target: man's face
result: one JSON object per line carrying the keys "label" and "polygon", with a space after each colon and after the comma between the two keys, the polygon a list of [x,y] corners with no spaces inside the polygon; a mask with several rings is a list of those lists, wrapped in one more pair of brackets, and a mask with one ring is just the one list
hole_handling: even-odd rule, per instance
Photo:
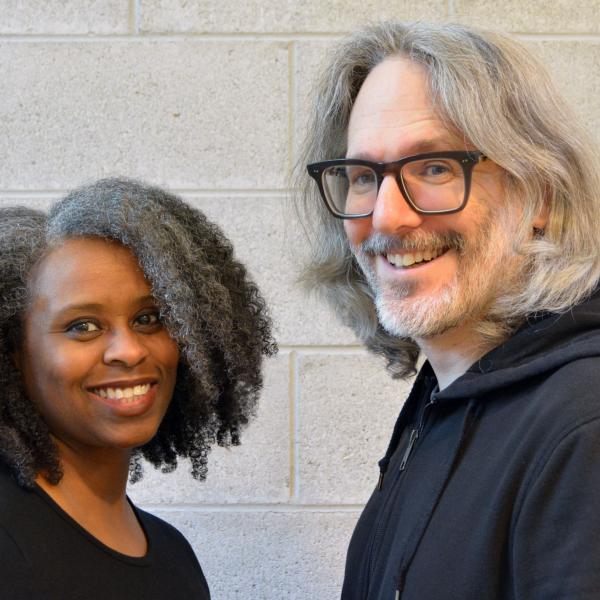
{"label": "man's face", "polygon": [[[514,285],[522,272],[522,259],[513,252],[512,242],[519,228],[519,211],[506,201],[502,170],[490,160],[474,167],[470,198],[464,211],[448,215],[421,215],[412,210],[403,197],[393,175],[386,175],[379,191],[373,215],[367,218],[345,221],[344,226],[353,251],[375,294],[379,319],[384,328],[394,335],[416,339],[433,337],[464,323],[477,321],[486,315],[491,303],[504,288]],[[392,57],[379,64],[367,77],[354,104],[348,128],[348,158],[362,158],[379,162],[390,162],[422,152],[468,149],[464,141],[449,131],[432,107],[424,71],[420,66],[404,58]]]}

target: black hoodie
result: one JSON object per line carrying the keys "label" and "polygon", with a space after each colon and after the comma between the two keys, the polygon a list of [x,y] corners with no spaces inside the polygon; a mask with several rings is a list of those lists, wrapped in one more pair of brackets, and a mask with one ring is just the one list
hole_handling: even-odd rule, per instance
{"label": "black hoodie", "polygon": [[567,313],[529,320],[512,338],[483,357],[451,385],[437,394],[435,375],[426,362],[397,421],[387,455],[380,462],[380,482],[361,516],[349,546],[342,600],[579,600],[600,598],[600,291]]}

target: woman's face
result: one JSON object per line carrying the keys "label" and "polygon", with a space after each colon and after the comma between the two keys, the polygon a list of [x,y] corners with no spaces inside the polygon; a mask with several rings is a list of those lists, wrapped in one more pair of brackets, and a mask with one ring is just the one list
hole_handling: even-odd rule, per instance
{"label": "woman's face", "polygon": [[44,258],[33,276],[31,309],[26,313],[23,342],[16,359],[23,376],[26,392],[37,407],[60,448],[62,444],[79,453],[100,448],[130,449],[144,444],[154,436],[172,398],[179,355],[178,347],[161,324],[151,289],[133,254],[121,245],[94,238],[69,239]]}

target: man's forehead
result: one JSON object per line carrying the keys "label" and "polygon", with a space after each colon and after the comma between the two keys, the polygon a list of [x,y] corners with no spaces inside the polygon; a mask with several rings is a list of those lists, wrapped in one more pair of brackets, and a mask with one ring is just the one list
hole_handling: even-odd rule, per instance
{"label": "man's forehead", "polygon": [[351,113],[347,133],[347,156],[371,158],[377,160],[392,160],[410,154],[439,150],[461,149],[464,144],[459,136],[449,130],[433,104],[430,93],[426,73],[423,67],[403,57],[390,57],[375,67],[365,80],[358,94]]}
{"label": "man's forehead", "polygon": [[381,110],[397,111],[399,102],[403,107],[420,110],[427,110],[432,108],[426,70],[423,66],[403,57],[393,56],[385,59],[373,68],[363,82],[355,100],[352,112],[359,114],[373,104],[377,104]]}

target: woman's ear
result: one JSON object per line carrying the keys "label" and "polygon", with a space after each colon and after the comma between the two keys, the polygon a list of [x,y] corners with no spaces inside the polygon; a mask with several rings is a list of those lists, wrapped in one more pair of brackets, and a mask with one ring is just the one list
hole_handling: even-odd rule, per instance
{"label": "woman's ear", "polygon": [[8,344],[9,356],[12,363],[15,368],[19,371],[21,371],[22,365],[21,346],[20,348],[19,336],[14,329],[9,332]]}
{"label": "woman's ear", "polygon": [[19,350],[13,350],[9,355],[14,367],[19,371],[21,371],[22,362],[21,358],[21,354]]}

